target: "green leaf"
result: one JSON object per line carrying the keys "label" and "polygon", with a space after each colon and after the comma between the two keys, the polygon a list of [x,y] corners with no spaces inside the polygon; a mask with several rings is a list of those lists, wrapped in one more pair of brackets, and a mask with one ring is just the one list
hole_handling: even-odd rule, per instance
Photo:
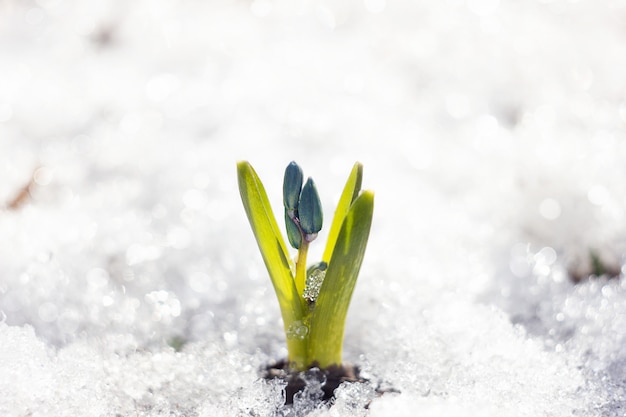
{"label": "green leaf", "polygon": [[[285,332],[287,333],[294,323],[303,320],[303,305],[295,286],[292,272],[294,268],[270,205],[267,195],[262,183],[251,165],[246,160],[237,163],[239,191],[246,213],[276,293],[284,322]],[[300,364],[306,362],[306,341],[298,338],[287,339],[290,362]]]}
{"label": "green leaf", "polygon": [[373,213],[374,194],[370,191],[364,191],[354,201],[346,215],[339,233],[336,242],[316,304],[310,318],[311,330],[308,347],[308,358],[312,361],[316,361],[322,369],[332,365],[340,365],[344,331],[346,318],[349,305],[363,259],[369,235]]}
{"label": "green leaf", "polygon": [[358,195],[360,191],[361,187],[363,172],[363,165],[357,161],[354,165],[346,183],[337,206],[329,232],[326,246],[322,257],[323,261],[327,263],[329,262],[335,246],[342,225],[351,205]]}

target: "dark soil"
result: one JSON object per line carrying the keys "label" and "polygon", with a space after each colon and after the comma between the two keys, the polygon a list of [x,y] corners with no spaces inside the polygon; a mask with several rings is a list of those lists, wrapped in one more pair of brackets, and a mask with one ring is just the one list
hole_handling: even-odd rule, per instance
{"label": "dark soil", "polygon": [[323,370],[314,367],[304,372],[297,372],[290,369],[287,361],[283,360],[269,365],[262,372],[262,376],[266,379],[273,379],[278,378],[288,382],[285,389],[286,397],[286,404],[292,404],[295,393],[303,391],[306,385],[305,379],[309,380],[314,379],[320,382],[323,393],[322,401],[328,401],[334,398],[334,391],[343,382],[368,382],[359,376],[359,368],[353,365],[333,366]]}
{"label": "dark soil", "polygon": [[[301,372],[294,371],[289,368],[286,359],[278,362],[270,364],[260,371],[262,377],[269,380],[278,378],[286,381],[287,385],[285,389],[286,400],[286,404],[292,404],[294,399],[294,395],[304,390],[308,382],[314,381],[319,383],[323,392],[323,396],[320,401],[326,402],[334,400],[334,391],[342,382],[356,382],[365,383],[370,381],[361,376],[359,367],[351,364],[344,364],[341,366],[334,366],[324,369],[320,369],[314,366],[309,370]],[[386,392],[399,392],[392,388],[384,389],[379,386],[376,391],[380,395]]]}

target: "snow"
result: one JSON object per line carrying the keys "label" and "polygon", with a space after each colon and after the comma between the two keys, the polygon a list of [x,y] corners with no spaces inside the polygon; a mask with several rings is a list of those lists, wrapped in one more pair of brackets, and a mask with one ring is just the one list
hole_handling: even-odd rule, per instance
{"label": "snow", "polygon": [[[0,236],[0,415],[15,416],[416,416],[621,416],[626,405],[626,282],[607,275],[624,275],[626,248],[626,129],[626,2],[581,0],[313,1],[154,0],[124,1],[30,0],[0,3]],[[291,408],[284,406],[282,382],[259,379],[259,368],[286,355],[279,309],[237,193],[235,162],[247,158],[260,175],[276,208],[280,206],[283,169],[294,159],[315,179],[328,220],[354,160],[365,164],[364,186],[377,192],[374,222],[366,257],[349,312],[343,359],[360,366],[370,384],[342,384],[332,405],[315,402],[320,388],[312,382]],[[594,256],[610,274],[594,279]],[[313,244],[311,262],[322,254]],[[29,195],[16,199],[30,181]],[[376,396],[378,385],[390,391]]]}

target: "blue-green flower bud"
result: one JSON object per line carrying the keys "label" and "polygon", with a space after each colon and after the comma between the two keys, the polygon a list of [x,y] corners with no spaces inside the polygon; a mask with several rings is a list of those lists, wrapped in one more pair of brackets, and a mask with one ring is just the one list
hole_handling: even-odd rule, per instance
{"label": "blue-green flower bud", "polygon": [[285,209],[285,218],[286,230],[289,242],[294,249],[299,249],[302,242],[302,234],[298,226],[295,222],[296,220],[290,216],[287,209]]}
{"label": "blue-green flower bud", "polygon": [[298,208],[298,215],[300,222],[300,226],[303,232],[307,235],[315,235],[322,229],[323,217],[320,199],[314,182],[311,177],[309,178],[302,189],[300,197],[300,202]]}
{"label": "blue-green flower bud", "polygon": [[290,217],[294,218],[293,215],[298,208],[298,204],[302,187],[303,179],[303,174],[301,168],[293,160],[287,167],[285,171],[283,187],[283,201],[285,209],[290,211]]}

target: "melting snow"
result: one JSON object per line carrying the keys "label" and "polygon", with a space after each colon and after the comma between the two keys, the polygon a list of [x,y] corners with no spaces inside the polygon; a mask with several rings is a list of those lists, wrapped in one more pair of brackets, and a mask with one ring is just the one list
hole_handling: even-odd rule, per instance
{"label": "melting snow", "polygon": [[[625,2],[456,0],[434,2],[350,1],[119,1],[36,0],[0,4],[0,247],[0,414],[8,416],[468,416],[622,416],[626,405],[626,282],[609,276],[623,276],[626,247],[626,76]],[[280,208],[283,168],[294,159],[316,180],[328,220],[354,160],[365,163],[364,185],[376,191],[375,217],[369,247],[349,313],[344,358],[359,365],[372,383],[341,385],[332,405],[315,403],[320,388],[311,383],[291,407],[283,407],[283,383],[259,379],[259,368],[286,355],[280,312],[237,194],[235,161],[248,158],[266,184],[271,201]],[[378,386],[395,392],[375,395]]]}

